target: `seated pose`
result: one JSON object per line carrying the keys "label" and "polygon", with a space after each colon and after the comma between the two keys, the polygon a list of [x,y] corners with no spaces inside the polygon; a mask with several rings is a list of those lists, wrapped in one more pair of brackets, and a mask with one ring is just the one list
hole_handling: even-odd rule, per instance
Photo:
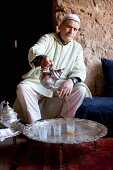
{"label": "seated pose", "polygon": [[[60,24],[59,29],[56,33],[49,33],[42,36],[29,50],[28,55],[28,59],[31,69],[27,74],[23,75],[23,79],[17,86],[17,98],[19,102],[22,109],[24,120],[27,123],[33,123],[34,121],[42,119],[41,115],[41,111],[39,106],[39,102],[44,98],[52,98],[56,95],[63,101],[62,108],[58,116],[58,117],[71,118],[75,118],[76,111],[83,101],[85,97],[91,95],[90,91],[87,86],[84,82],[86,77],[86,69],[83,56],[83,49],[81,45],[75,39],[75,37],[80,28],[80,18],[75,14],[70,13],[65,16]],[[49,89],[43,86],[40,80],[41,71],[46,70],[51,67],[55,70],[61,69],[65,68],[62,73],[60,79],[56,81],[57,86],[56,90]]]}

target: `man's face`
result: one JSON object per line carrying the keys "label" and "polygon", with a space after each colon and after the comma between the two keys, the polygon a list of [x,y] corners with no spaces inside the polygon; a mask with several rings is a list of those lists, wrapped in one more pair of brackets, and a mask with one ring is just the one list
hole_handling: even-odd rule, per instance
{"label": "man's face", "polygon": [[68,20],[66,21],[62,23],[61,22],[60,29],[60,35],[61,37],[64,42],[68,42],[72,40],[72,38],[73,40],[76,35],[80,27],[80,24],[73,20]]}

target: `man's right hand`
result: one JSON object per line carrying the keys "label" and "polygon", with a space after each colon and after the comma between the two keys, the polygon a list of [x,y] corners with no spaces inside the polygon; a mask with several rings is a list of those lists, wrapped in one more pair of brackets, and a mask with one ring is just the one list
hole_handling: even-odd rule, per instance
{"label": "man's right hand", "polygon": [[41,67],[41,69],[44,70],[53,65],[53,60],[51,60],[48,56],[44,56],[41,61],[41,65],[40,63]]}

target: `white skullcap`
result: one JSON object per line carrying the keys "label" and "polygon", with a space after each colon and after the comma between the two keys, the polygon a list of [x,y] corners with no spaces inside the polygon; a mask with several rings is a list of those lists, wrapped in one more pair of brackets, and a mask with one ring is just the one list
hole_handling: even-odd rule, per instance
{"label": "white skullcap", "polygon": [[79,19],[78,15],[70,13],[68,14],[63,18],[62,22],[66,21],[67,20],[73,20],[79,23],[80,25],[80,17]]}

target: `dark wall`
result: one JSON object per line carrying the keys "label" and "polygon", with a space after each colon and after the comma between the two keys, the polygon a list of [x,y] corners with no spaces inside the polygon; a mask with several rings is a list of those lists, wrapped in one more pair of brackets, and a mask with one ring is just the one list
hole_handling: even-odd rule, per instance
{"label": "dark wall", "polygon": [[[39,2],[29,2],[27,1],[25,6],[21,1],[7,2],[7,6],[5,3],[0,6],[0,9],[5,12],[0,12],[1,25],[0,48],[1,46],[0,63],[0,79],[1,77],[0,86],[0,102],[4,100],[9,101],[10,105],[12,105],[16,97],[16,87],[17,85],[21,80],[22,75],[28,71],[30,69],[27,58],[28,50],[37,40],[40,36],[46,33],[52,32],[53,31],[52,18],[52,0],[41,0],[38,6],[37,3]],[[14,48],[14,40],[17,40],[17,48]],[[6,14],[7,11],[7,16]]]}

